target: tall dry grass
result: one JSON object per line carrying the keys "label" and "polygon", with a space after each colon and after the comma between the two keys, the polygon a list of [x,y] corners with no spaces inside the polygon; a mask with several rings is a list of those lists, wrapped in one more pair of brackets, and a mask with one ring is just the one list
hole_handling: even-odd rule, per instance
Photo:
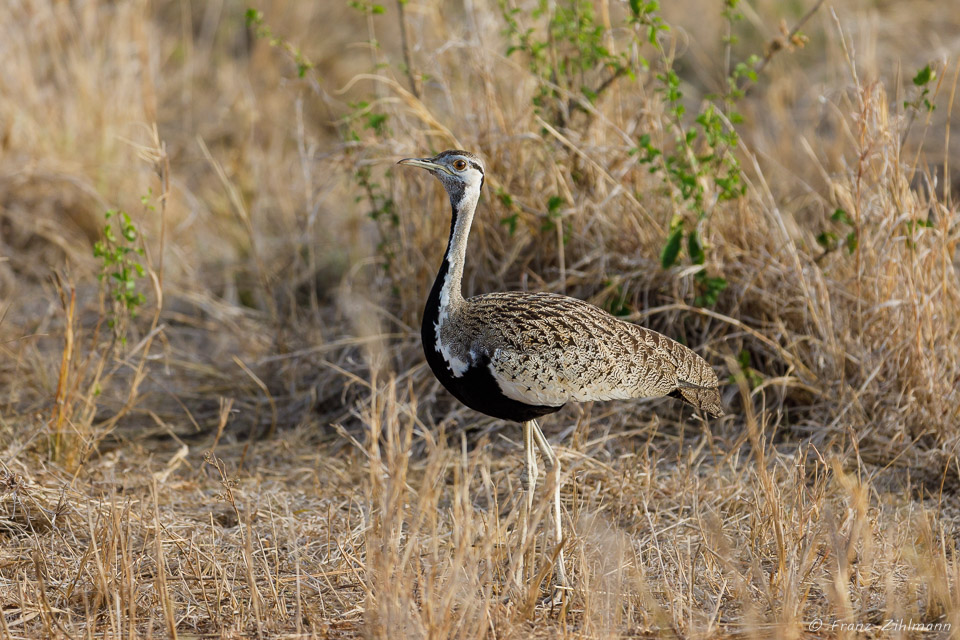
{"label": "tall dry grass", "polygon": [[[806,47],[777,52],[740,106],[745,198],[717,204],[703,228],[708,270],[730,283],[713,308],[695,307],[696,267],[660,268],[658,255],[677,205],[632,151],[642,133],[669,145],[668,118],[653,70],[614,82],[597,101],[559,124],[531,103],[540,86],[519,53],[506,57],[501,11],[493,1],[386,3],[384,15],[365,15],[335,2],[262,6],[277,47],[244,24],[244,7],[227,3],[66,3],[17,1],[0,29],[0,421],[0,634],[4,637],[302,636],[441,637],[949,637],[960,624],[956,551],[960,374],[955,112],[960,25],[947,3],[854,3],[822,8],[804,27]],[[571,585],[561,603],[548,602],[553,546],[542,500],[529,539],[517,535],[520,460],[517,429],[461,408],[445,394],[423,365],[416,325],[449,228],[444,195],[427,177],[394,173],[396,158],[451,147],[472,149],[487,159],[487,187],[474,229],[465,284],[468,294],[513,287],[562,292],[613,307],[692,346],[721,371],[729,416],[707,424],[667,401],[569,406],[543,425],[562,459]],[[98,284],[91,244],[101,235],[104,209],[128,210],[143,235],[146,303],[121,342],[105,323],[112,305]],[[664,8],[667,50],[674,53],[690,110],[723,86],[725,55],[720,9],[679,1]],[[809,8],[764,1],[749,4],[732,57],[762,51]],[[936,71],[932,113],[910,110],[913,72],[929,63]],[[822,231],[855,232],[856,250],[825,250],[815,239]],[[619,26],[626,6],[598,0],[597,13]],[[537,557],[522,587],[511,581],[524,552]],[[298,47],[314,66],[300,79],[290,56]],[[609,37],[620,51],[630,35],[618,26]],[[851,229],[829,219],[837,208],[849,213]],[[555,195],[564,202],[552,219],[545,204]]]}

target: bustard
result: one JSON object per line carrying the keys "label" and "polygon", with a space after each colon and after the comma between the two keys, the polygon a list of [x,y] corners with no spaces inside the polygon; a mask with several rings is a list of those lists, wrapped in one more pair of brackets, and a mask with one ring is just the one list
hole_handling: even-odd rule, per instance
{"label": "bustard", "polygon": [[[493,417],[522,423],[525,449],[526,496],[522,533],[524,540],[538,474],[535,451],[538,447],[553,478],[553,516],[558,545],[563,542],[561,517],[559,461],[535,419],[559,410],[566,402],[675,396],[716,417],[722,415],[717,375],[707,363],[690,349],[657,332],[618,319],[599,308],[577,299],[553,293],[499,292],[463,299],[461,287],[468,237],[484,179],[482,159],[464,150],[447,150],[431,158],[404,158],[399,164],[425,168],[441,181],[452,204],[451,230],[447,250],[426,304],[420,331],[427,362],[444,387],[468,407]],[[559,581],[568,586],[561,548],[557,562]]]}

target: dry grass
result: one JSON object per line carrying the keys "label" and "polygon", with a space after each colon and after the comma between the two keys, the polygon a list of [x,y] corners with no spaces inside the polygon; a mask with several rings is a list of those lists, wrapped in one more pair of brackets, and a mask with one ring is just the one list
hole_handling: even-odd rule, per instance
{"label": "dry grass", "polygon": [[[676,205],[631,151],[640,133],[667,139],[665,108],[652,72],[615,82],[591,110],[554,127],[530,103],[538,85],[519,55],[504,57],[503,22],[494,0],[454,8],[436,0],[402,4],[410,64],[405,64],[396,3],[369,19],[340,3],[281,3],[265,11],[266,23],[316,65],[300,80],[287,54],[245,29],[242,5],[216,2],[63,2],[20,0],[0,26],[0,532],[0,637],[772,637],[948,637],[960,627],[960,506],[960,270],[956,124],[960,21],[948,2],[851,2],[821,9],[806,26],[807,47],[777,53],[741,106],[746,197],[717,205],[703,229],[709,270],[730,282],[714,308],[694,308],[695,268],[660,269],[657,257]],[[483,153],[489,176],[472,241],[465,286],[470,294],[505,288],[547,289],[626,308],[635,319],[692,345],[732,381],[723,392],[729,415],[708,425],[673,402],[645,401],[569,407],[543,424],[562,461],[573,585],[561,605],[546,604],[552,548],[545,500],[534,517],[544,524],[526,541],[513,536],[522,457],[518,429],[464,409],[443,392],[423,363],[416,327],[450,222],[440,188],[424,176],[392,173],[396,158],[455,146]],[[145,306],[128,325],[126,343],[115,340],[92,251],[108,207],[130,211],[146,248]],[[700,3],[681,1],[664,8],[690,107],[723,82],[723,22]],[[759,50],[808,8],[763,0],[745,6],[740,54]],[[824,252],[815,239],[840,207],[855,221],[858,250]],[[929,62],[937,70],[933,113],[904,111],[913,73]],[[536,548],[540,575],[518,590],[509,581],[523,549]],[[563,197],[562,227],[545,225],[549,197]],[[383,133],[363,126],[367,112],[387,115]],[[625,6],[597,0],[617,24]],[[392,212],[370,221],[372,206],[395,202]],[[930,626],[882,631],[886,620]],[[357,184],[356,172],[369,169],[374,188]],[[517,214],[514,234],[498,220]],[[406,66],[428,77],[412,84]]]}

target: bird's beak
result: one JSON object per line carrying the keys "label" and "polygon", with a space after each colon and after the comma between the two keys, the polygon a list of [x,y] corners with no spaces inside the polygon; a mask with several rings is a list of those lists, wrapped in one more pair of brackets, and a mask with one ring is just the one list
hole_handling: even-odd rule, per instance
{"label": "bird's beak", "polygon": [[427,158],[406,158],[399,161],[398,164],[414,166],[426,169],[432,171],[441,171],[450,175],[454,174],[445,166],[438,164]]}

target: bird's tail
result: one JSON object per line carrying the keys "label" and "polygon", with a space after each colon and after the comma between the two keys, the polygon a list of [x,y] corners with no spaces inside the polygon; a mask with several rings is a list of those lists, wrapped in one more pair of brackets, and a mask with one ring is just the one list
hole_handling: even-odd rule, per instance
{"label": "bird's tail", "polygon": [[721,406],[721,399],[718,387],[710,387],[697,385],[681,380],[680,380],[676,391],[684,401],[708,413],[715,418],[723,417],[724,413]]}

